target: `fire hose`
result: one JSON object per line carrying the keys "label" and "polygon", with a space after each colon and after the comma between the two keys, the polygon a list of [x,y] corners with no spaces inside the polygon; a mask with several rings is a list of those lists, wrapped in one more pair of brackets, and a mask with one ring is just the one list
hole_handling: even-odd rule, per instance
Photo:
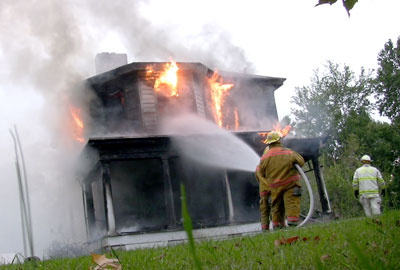
{"label": "fire hose", "polygon": [[305,218],[297,227],[300,227],[307,223],[313,214],[314,210],[314,200],[313,191],[309,181],[307,177],[301,167],[296,163],[294,165],[302,177],[306,185],[308,191],[310,202],[309,210],[307,215]]}

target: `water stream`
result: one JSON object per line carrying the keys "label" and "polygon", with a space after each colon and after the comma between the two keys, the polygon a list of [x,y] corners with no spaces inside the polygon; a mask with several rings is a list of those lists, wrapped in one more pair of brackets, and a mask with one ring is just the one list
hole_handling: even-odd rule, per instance
{"label": "water stream", "polygon": [[163,126],[163,132],[167,134],[179,134],[179,136],[173,136],[173,142],[176,146],[182,155],[205,165],[229,169],[254,172],[259,162],[259,156],[252,148],[239,138],[227,131],[220,128],[212,122],[194,115],[185,115],[165,122]]}

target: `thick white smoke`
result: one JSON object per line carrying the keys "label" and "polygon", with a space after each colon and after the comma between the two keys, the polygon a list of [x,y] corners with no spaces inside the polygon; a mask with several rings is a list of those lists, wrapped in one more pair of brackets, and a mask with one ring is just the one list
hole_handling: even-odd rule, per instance
{"label": "thick white smoke", "polygon": [[87,98],[78,83],[93,74],[94,59],[105,33],[117,33],[134,61],[168,61],[171,56],[177,61],[188,61],[201,62],[212,67],[236,71],[251,71],[252,67],[242,50],[232,44],[228,35],[214,25],[207,26],[195,37],[177,38],[178,31],[166,24],[161,28],[153,25],[150,19],[146,19],[141,16],[141,11],[149,1],[65,0],[60,1],[44,0],[40,1],[2,0],[0,6],[0,111],[1,118],[0,129],[0,168],[1,172],[0,211],[3,222],[0,226],[0,252],[23,252],[21,235],[17,180],[14,164],[14,154],[9,128],[16,124],[25,154],[30,192],[33,226],[34,243],[37,257],[47,256],[47,249],[55,241],[66,243],[81,242],[86,241],[80,185],[76,178],[74,165],[83,146],[71,138],[71,118],[67,104],[72,100],[83,103]]}

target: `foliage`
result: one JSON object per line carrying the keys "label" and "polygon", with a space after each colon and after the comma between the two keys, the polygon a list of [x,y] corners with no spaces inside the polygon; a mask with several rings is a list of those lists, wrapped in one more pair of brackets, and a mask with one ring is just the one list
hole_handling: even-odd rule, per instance
{"label": "foliage", "polygon": [[398,154],[398,145],[400,145],[400,130],[395,126],[388,123],[374,121],[369,114],[362,110],[359,114],[353,112],[344,120],[343,130],[340,135],[340,141],[342,141],[344,145],[343,149],[347,148],[351,136],[354,141],[355,139],[360,146],[351,153],[340,155],[342,159],[351,154],[356,154],[352,156],[358,160],[360,156],[367,154],[371,156],[373,160],[373,165],[379,168],[381,171],[389,173],[392,168],[392,161]]}
{"label": "foliage", "polygon": [[355,135],[351,134],[347,143],[341,154],[341,157],[338,161],[331,164],[330,159],[325,154],[320,159],[320,163],[324,166],[322,171],[329,197],[329,199],[334,216],[339,217],[351,217],[364,215],[360,204],[353,194],[352,181],[354,171],[360,166],[359,157],[356,153],[358,152],[360,147],[358,139]]}
{"label": "foliage", "polygon": [[[326,147],[325,152],[335,163],[340,159],[348,159],[349,155],[356,160],[362,155],[369,154],[375,161],[375,165],[384,171],[389,172],[392,168],[392,160],[400,154],[398,147],[400,140],[400,122],[388,123],[376,121],[371,117],[371,110],[373,106],[370,101],[373,90],[373,80],[370,73],[366,73],[363,69],[357,78],[346,64],[341,71],[338,65],[328,62],[326,71],[321,74],[316,70],[309,86],[297,87],[292,101],[297,107],[291,110],[295,118],[295,129],[296,135],[301,135],[306,137],[329,136]],[[353,152],[344,154],[350,140],[356,141],[359,145]]]}
{"label": "foliage", "polygon": [[400,118],[400,35],[397,40],[396,46],[394,46],[392,41],[390,40],[384,45],[384,49],[381,50],[378,57],[378,63],[379,67],[377,71],[376,85],[377,103],[380,114],[389,117],[393,121]]}
{"label": "foliage", "polygon": [[[368,154],[372,157],[374,166],[382,172],[386,183],[389,179],[389,175],[393,167],[392,163],[395,158],[400,155],[400,120],[389,123],[376,121],[370,116],[373,105],[369,102],[374,89],[372,77],[362,69],[360,76],[356,77],[352,71],[346,66],[341,70],[337,64],[328,62],[327,69],[322,75],[316,70],[310,85],[296,88],[296,93],[291,102],[298,106],[291,111],[295,117],[294,127],[296,136],[300,135],[308,137],[330,136],[322,152],[324,156],[324,175],[332,206],[336,212],[343,216],[353,216],[358,215],[361,208],[354,198],[351,183],[354,171],[360,166],[359,159],[362,155]],[[394,194],[400,194],[400,187],[392,184],[390,190],[391,202],[389,206],[394,206]]]}
{"label": "foliage", "polygon": [[326,168],[324,171],[324,178],[326,183],[326,187],[328,191],[330,201],[332,210],[335,216],[340,217],[350,217],[359,216],[363,215],[363,211],[361,205],[355,197],[353,193],[352,182],[352,178],[355,170],[358,166],[349,166],[343,163],[335,164]]}
{"label": "foliage", "polygon": [[400,209],[400,166],[396,165],[398,166],[393,166],[393,169],[391,173],[391,179],[387,184],[387,192],[386,197],[387,203],[390,208]]}
{"label": "foliage", "polygon": [[293,124],[291,119],[289,115],[287,115],[283,117],[280,121],[280,126],[283,128],[289,125],[291,126]]}
{"label": "foliage", "polygon": [[[350,11],[358,1],[359,0],[342,0],[343,5],[345,8],[349,16],[350,16]],[[337,2],[337,0],[319,0],[318,4],[315,6],[318,6],[324,4],[329,4],[331,5]]]}
{"label": "foliage", "polygon": [[295,116],[296,128],[296,134],[307,137],[329,136],[327,143],[328,148],[327,151],[333,158],[337,158],[340,150],[344,146],[340,135],[344,130],[347,117],[353,113],[368,112],[372,106],[368,98],[372,92],[372,80],[370,73],[362,69],[358,78],[345,64],[341,70],[339,65],[328,61],[326,66],[326,70],[321,74],[316,70],[309,86],[296,87],[294,96],[291,101],[297,106],[290,111]]}
{"label": "foliage", "polygon": [[197,256],[196,253],[193,235],[193,230],[192,221],[187,208],[186,195],[185,189],[183,184],[181,184],[181,190],[182,210],[182,215],[184,228],[187,234],[188,239],[189,243],[189,246],[191,254],[194,260],[195,265],[197,270],[201,270],[202,268]]}
{"label": "foliage", "polygon": [[[392,211],[383,214],[379,219],[360,218],[309,226],[303,228],[282,230],[271,233],[261,233],[251,236],[233,238],[223,241],[205,241],[197,242],[196,246],[200,262],[205,269],[399,269],[398,260],[400,253],[400,234],[398,233],[400,224],[400,211]],[[187,244],[182,244],[161,248],[142,249],[130,251],[115,251],[123,263],[123,269],[194,269],[190,250]],[[40,262],[33,266],[29,264],[6,266],[2,269],[88,269],[91,264],[90,256],[78,258],[53,260]],[[112,258],[114,254],[104,254]]]}

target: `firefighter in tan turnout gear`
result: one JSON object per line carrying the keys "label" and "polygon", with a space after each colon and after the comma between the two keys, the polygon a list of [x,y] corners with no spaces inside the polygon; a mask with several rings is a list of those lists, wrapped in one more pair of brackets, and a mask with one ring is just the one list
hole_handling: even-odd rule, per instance
{"label": "firefighter in tan turnout gear", "polygon": [[[281,142],[281,136],[279,132],[275,131],[271,131],[267,135],[265,142],[267,147],[262,156],[256,170],[256,176],[259,183],[259,187],[261,200],[260,201],[261,221],[263,230],[267,230],[269,223],[269,211],[272,210],[272,220],[274,227],[285,227],[285,216],[289,225],[297,225],[300,214],[300,201],[301,191],[300,176],[294,165],[296,163],[303,167],[304,161],[302,156],[296,152],[288,148],[282,147]],[[269,199],[272,202],[270,207],[268,203]]]}
{"label": "firefighter in tan turnout gear", "polygon": [[379,195],[379,189],[381,189],[381,194],[384,195],[385,193],[385,183],[379,170],[371,165],[372,160],[369,155],[364,155],[361,159],[363,166],[357,169],[354,174],[352,183],[354,191],[355,197],[359,199],[363,207],[366,216],[370,217],[373,215],[377,215],[381,214],[380,205],[381,207],[381,199]]}

